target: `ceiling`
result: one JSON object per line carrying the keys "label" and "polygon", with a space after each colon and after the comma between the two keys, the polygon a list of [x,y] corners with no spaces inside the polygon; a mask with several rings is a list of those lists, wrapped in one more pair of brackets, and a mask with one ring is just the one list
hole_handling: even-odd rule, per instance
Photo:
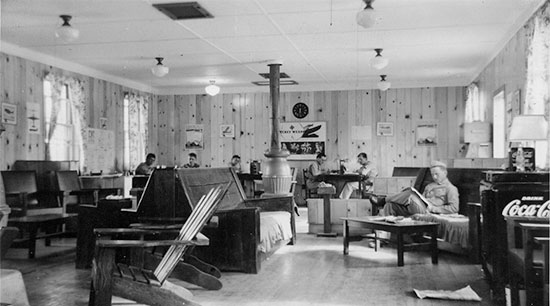
{"label": "ceiling", "polygon": [[[300,85],[281,86],[281,91],[351,89],[375,88],[380,74],[386,74],[393,87],[446,86],[465,85],[472,81],[545,0],[378,0],[372,4],[380,19],[373,28],[365,29],[357,25],[354,15],[364,7],[362,0],[201,0],[197,1],[215,18],[174,21],[155,8],[152,4],[184,1],[151,0],[1,0],[1,51],[128,86],[160,94],[183,93],[203,93],[210,80],[215,80],[223,92],[268,91],[268,87],[258,87],[250,82],[265,80],[257,74],[270,71],[267,64],[276,60],[282,61],[281,71],[286,73]],[[60,14],[72,15],[71,25],[81,31],[79,39],[71,43],[62,43],[53,33],[61,23]],[[383,48],[383,56],[390,59],[390,64],[380,72],[369,67],[368,61],[375,55],[374,48]],[[169,74],[161,78],[152,75],[151,70],[159,56],[165,58],[164,64],[170,68]]]}

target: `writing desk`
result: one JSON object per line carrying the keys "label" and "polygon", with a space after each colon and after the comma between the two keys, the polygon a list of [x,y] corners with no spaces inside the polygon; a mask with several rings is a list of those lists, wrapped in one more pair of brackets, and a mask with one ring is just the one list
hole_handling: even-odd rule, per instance
{"label": "writing desk", "polygon": [[250,198],[254,198],[256,194],[255,194],[257,190],[256,189],[256,185],[255,181],[262,181],[262,174],[260,173],[255,174],[249,173],[237,173],[239,179],[244,189],[245,187],[245,192],[247,197]]}
{"label": "writing desk", "polygon": [[331,184],[335,186],[336,190],[334,197],[339,197],[346,183],[351,182],[358,182],[359,186],[359,191],[362,195],[362,191],[361,176],[357,173],[346,173],[342,174],[334,173],[330,173],[328,174],[321,174],[316,176],[315,179],[317,181],[323,181]]}

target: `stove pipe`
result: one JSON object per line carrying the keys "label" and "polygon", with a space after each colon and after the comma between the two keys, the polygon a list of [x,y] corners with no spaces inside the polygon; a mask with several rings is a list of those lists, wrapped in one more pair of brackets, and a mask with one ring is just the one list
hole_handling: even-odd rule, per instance
{"label": "stove pipe", "polygon": [[270,149],[265,155],[267,159],[266,165],[262,178],[265,191],[263,197],[287,195],[291,195],[290,192],[292,181],[292,176],[290,167],[286,159],[290,155],[288,151],[281,149],[279,123],[280,77],[280,63],[268,64],[270,68],[270,98],[272,106],[272,125]]}

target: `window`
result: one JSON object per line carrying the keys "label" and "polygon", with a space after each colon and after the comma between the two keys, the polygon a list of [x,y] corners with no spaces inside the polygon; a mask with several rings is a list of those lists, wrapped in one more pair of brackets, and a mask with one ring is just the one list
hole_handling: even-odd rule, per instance
{"label": "window", "polygon": [[507,157],[506,130],[506,114],[504,94],[504,89],[500,89],[493,95],[493,158],[503,158]]}
{"label": "window", "polygon": [[133,170],[144,160],[147,153],[148,119],[148,98],[143,96],[129,93],[126,93],[123,101],[123,117],[124,131],[124,170],[129,171]]}
{"label": "window", "polygon": [[44,98],[45,130],[46,160],[75,160],[79,159],[79,148],[76,141],[74,123],[74,109],[70,100],[70,92],[68,84],[62,84],[59,88],[55,88],[53,82],[48,79],[43,80]]}
{"label": "window", "polygon": [[485,108],[486,110],[485,104],[481,102],[479,95],[479,89],[476,83],[471,83],[467,88],[467,97],[465,109],[465,122],[485,121]]}

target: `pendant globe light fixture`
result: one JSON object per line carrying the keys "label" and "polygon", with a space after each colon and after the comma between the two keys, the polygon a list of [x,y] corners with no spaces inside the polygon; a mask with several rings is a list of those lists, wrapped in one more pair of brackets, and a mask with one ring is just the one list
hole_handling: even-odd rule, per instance
{"label": "pendant globe light fixture", "polygon": [[376,53],[375,57],[371,59],[370,60],[370,66],[375,69],[378,70],[380,70],[384,68],[388,65],[389,61],[387,58],[382,57],[381,53],[383,49],[379,48],[375,49],[374,49]]}
{"label": "pendant globe light fixture", "polygon": [[212,96],[216,96],[220,91],[220,87],[216,85],[215,84],[215,80],[210,80],[210,85],[209,85],[205,87],[205,91],[208,95]]}
{"label": "pendant globe light fixture", "polygon": [[380,75],[381,79],[377,84],[378,89],[382,91],[384,91],[388,90],[391,86],[391,82],[387,81],[386,80],[386,75]]}
{"label": "pendant globe light fixture", "polygon": [[156,57],[157,63],[151,70],[153,74],[154,75],[158,77],[162,77],[169,73],[169,67],[165,66],[164,66],[162,62],[164,58],[160,57]]}
{"label": "pendant globe light fixture", "polygon": [[63,21],[62,25],[56,29],[55,33],[56,37],[61,39],[62,41],[67,42],[71,42],[75,40],[79,37],[79,30],[71,26],[69,22],[72,18],[72,16],[68,15],[60,15],[60,17]]}
{"label": "pendant globe light fixture", "polygon": [[365,28],[371,28],[369,27],[375,26],[374,25],[376,21],[376,14],[371,4],[374,0],[364,0],[366,7],[361,11],[357,13],[356,18],[357,23],[361,26]]}

